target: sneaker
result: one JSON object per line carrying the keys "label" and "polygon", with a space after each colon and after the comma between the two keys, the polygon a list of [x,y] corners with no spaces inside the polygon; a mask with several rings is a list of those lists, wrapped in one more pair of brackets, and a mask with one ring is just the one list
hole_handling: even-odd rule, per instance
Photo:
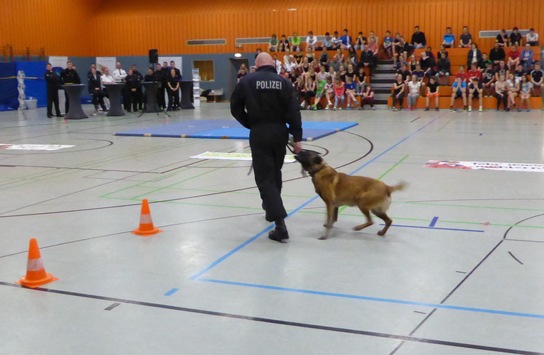
{"label": "sneaker", "polygon": [[425,111],[429,111],[429,107],[427,107],[426,106]]}
{"label": "sneaker", "polygon": [[338,107],[338,110],[342,110],[342,107]]}
{"label": "sneaker", "polygon": [[528,110],[527,108],[527,112],[530,112],[531,111],[530,107]]}
{"label": "sneaker", "polygon": [[437,107],[436,106],[435,111],[439,111],[439,107]]}
{"label": "sneaker", "polygon": [[333,110],[336,111],[337,109],[337,107],[333,107]]}
{"label": "sneaker", "polygon": [[325,108],[325,110],[329,110],[330,106],[328,104]]}
{"label": "sneaker", "polygon": [[[373,106],[370,108],[373,110],[375,110],[375,107]],[[362,109],[362,108],[361,107],[361,109]]]}
{"label": "sneaker", "polygon": [[394,111],[397,111],[397,108],[395,107],[394,106],[392,110]]}
{"label": "sneaker", "polygon": [[482,112],[483,111],[483,107],[481,105],[479,108],[479,112]]}
{"label": "sneaker", "polygon": [[448,109],[452,112],[453,112],[456,110],[452,107],[454,106],[450,106],[450,109]]}
{"label": "sneaker", "polygon": [[472,112],[472,108],[470,105],[468,108],[468,112]]}

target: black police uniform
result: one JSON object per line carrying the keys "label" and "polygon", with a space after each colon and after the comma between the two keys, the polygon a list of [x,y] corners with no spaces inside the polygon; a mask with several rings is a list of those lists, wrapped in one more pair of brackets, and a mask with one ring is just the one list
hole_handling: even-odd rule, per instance
{"label": "black police uniform", "polygon": [[[230,100],[231,113],[242,125],[250,130],[250,141],[255,179],[266,213],[266,219],[271,222],[276,221],[276,231],[279,227],[284,229],[285,237],[279,237],[283,240],[289,238],[283,221],[287,214],[281,198],[282,180],[282,168],[286,151],[286,145],[291,132],[296,143],[302,140],[302,127],[300,111],[295,92],[290,81],[278,75],[273,66],[262,66],[257,69],[255,73],[248,74],[237,84]],[[278,240],[270,235],[271,239]]]}
{"label": "black police uniform", "polygon": [[61,117],[61,115],[59,107],[59,103],[58,90],[61,89],[62,81],[60,77],[52,70],[47,70],[45,73],[46,86],[47,94],[47,115],[50,119],[52,117],[52,113],[53,105],[55,106],[56,114],[57,117]]}
{"label": "black police uniform", "polygon": [[127,99],[126,106],[128,112],[131,112],[131,103],[133,112],[137,112],[141,103],[141,77],[134,73],[126,76],[125,81],[125,85],[127,92]]}
{"label": "black police uniform", "polygon": [[[65,84],[81,84],[81,81],[79,75],[76,70],[67,68],[63,70],[62,70],[61,74],[62,82]],[[68,113],[69,109],[69,100],[67,94],[65,90],[65,112]]]}
{"label": "black police uniform", "polygon": [[104,101],[105,94],[102,89],[101,82],[101,74],[97,70],[95,75],[92,74],[88,75],[88,91],[92,97],[92,103],[97,111],[99,103],[103,111],[106,111],[106,107]]}

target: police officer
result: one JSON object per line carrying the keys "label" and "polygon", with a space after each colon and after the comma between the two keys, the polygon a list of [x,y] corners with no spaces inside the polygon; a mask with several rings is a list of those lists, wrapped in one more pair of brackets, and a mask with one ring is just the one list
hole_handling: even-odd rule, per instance
{"label": "police officer", "polygon": [[56,112],[56,117],[63,117],[60,112],[59,103],[58,90],[61,89],[62,80],[52,69],[51,63],[47,63],[46,67],[45,78],[46,82],[47,98],[47,118],[53,118],[52,112],[53,104],[54,104]]}
{"label": "police officer", "polygon": [[274,221],[276,226],[269,234],[269,239],[284,243],[290,238],[283,219],[287,216],[281,197],[282,181],[281,169],[283,165],[289,133],[293,135],[295,144],[294,148],[295,154],[301,151],[302,130],[301,117],[298,103],[291,82],[277,74],[274,61],[269,54],[264,52],[257,55],[255,62],[256,72],[247,75],[239,81],[235,88],[230,101],[231,114],[245,127],[250,129],[250,141],[255,179],[266,213],[266,219],[270,222]]}
{"label": "police officer", "polygon": [[[68,61],[67,63],[67,67],[63,70],[62,70],[60,75],[62,80],[63,84],[81,84],[81,80],[78,73],[77,72],[74,67],[72,61]],[[65,90],[65,112],[68,113],[69,109],[69,100],[67,94]]]}

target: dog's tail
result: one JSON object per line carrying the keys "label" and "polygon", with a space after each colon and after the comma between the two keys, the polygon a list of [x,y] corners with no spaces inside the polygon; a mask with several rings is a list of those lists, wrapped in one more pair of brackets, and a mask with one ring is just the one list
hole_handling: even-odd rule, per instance
{"label": "dog's tail", "polygon": [[407,183],[403,181],[401,181],[397,185],[389,186],[388,184],[389,194],[390,194],[393,192],[400,190],[404,190],[407,186]]}

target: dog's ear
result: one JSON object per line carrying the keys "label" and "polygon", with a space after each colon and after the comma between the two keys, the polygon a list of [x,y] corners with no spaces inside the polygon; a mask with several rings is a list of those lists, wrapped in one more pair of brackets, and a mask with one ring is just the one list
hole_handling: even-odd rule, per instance
{"label": "dog's ear", "polygon": [[322,163],[323,161],[322,157],[319,155],[318,155],[314,157],[312,161],[313,163],[313,164],[317,165]]}

